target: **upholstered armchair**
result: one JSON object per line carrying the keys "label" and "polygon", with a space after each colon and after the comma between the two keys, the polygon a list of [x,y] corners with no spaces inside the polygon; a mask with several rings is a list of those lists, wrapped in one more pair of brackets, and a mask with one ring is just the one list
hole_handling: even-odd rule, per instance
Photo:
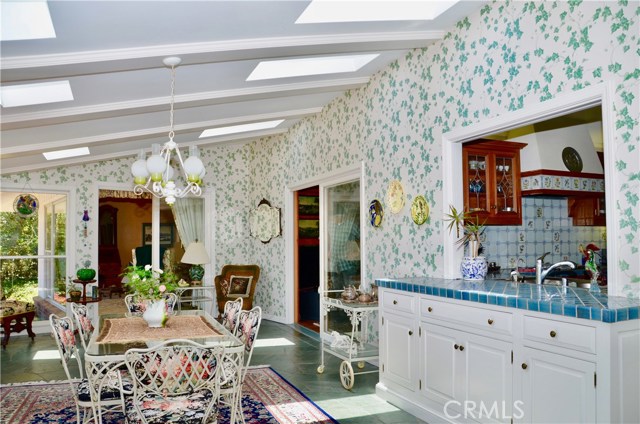
{"label": "upholstered armchair", "polygon": [[260,268],[256,265],[224,265],[219,275],[215,276],[214,281],[216,289],[216,298],[220,315],[224,312],[224,306],[227,301],[233,301],[239,297],[243,297],[243,303],[242,308],[249,311],[253,306],[253,299],[256,287],[260,274]]}

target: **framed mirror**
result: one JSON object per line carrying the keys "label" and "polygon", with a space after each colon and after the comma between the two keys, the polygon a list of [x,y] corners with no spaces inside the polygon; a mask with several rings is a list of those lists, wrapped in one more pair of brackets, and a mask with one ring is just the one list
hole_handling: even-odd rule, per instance
{"label": "framed mirror", "polygon": [[266,244],[273,238],[278,236],[281,234],[280,213],[280,209],[271,206],[269,202],[266,199],[262,199],[256,208],[250,211],[249,215],[250,233],[251,235]]}

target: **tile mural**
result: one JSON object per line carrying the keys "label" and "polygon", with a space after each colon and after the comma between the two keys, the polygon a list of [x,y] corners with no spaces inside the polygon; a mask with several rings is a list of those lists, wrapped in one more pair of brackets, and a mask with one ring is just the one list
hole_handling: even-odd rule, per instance
{"label": "tile mural", "polygon": [[[249,237],[247,211],[264,197],[277,207],[283,207],[285,187],[364,161],[366,201],[385,198],[386,188],[392,179],[402,180],[409,204],[419,193],[427,199],[432,214],[423,226],[414,225],[407,206],[398,214],[387,214],[380,228],[366,228],[366,280],[412,276],[442,276],[443,262],[442,147],[441,134],[602,82],[613,81],[615,163],[614,182],[620,239],[615,241],[619,262],[608,266],[615,272],[622,295],[637,298],[640,294],[640,125],[639,120],[640,100],[639,3],[635,1],[605,2],[517,2],[493,2],[456,24],[444,38],[426,48],[413,50],[371,78],[367,85],[338,97],[319,114],[301,121],[284,134],[260,139],[243,146],[211,146],[201,149],[206,168],[205,187],[215,190],[214,266],[219,268],[226,263],[258,263],[262,270],[255,301],[269,318],[285,319],[285,244],[282,236],[265,245]],[[76,185],[76,209],[90,208],[97,193],[94,181],[129,182],[132,157],[89,164],[2,176],[2,180],[23,184],[26,176],[33,183]],[[79,238],[81,221],[76,222],[76,264],[97,253],[97,236],[93,230],[86,241]],[[527,238],[539,236],[521,228]],[[598,234],[586,234],[585,240]]]}

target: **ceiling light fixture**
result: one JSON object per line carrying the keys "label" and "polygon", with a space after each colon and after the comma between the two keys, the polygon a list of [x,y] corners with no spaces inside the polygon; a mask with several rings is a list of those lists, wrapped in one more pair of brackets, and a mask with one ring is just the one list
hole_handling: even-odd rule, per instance
{"label": "ceiling light fixture", "polygon": [[0,39],[3,41],[26,40],[51,38],[55,38],[56,36],[47,1],[2,1],[2,13],[0,13]]}
{"label": "ceiling light fixture", "polygon": [[[140,151],[138,158],[132,165],[131,170],[135,182],[134,193],[140,195],[146,191],[159,198],[165,198],[167,205],[173,205],[177,198],[181,198],[191,193],[198,197],[202,194],[201,185],[206,171],[200,158],[197,146],[189,146],[189,156],[184,162],[176,142],[174,142],[174,117],[175,69],[181,62],[180,57],[168,57],[163,60],[164,65],[171,68],[170,128],[168,141],[160,148],[160,144],[152,144],[152,154],[146,161],[144,150]],[[183,188],[178,188],[175,183],[174,178],[175,173],[171,160],[174,153],[181,168],[187,185]]]}

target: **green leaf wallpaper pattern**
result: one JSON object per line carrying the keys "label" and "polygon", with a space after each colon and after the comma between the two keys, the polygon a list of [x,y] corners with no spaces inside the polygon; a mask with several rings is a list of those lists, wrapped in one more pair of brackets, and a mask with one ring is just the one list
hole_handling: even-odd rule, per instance
{"label": "green leaf wallpaper pattern", "polygon": [[[284,237],[278,237],[263,245],[249,236],[247,214],[264,197],[277,207],[284,206],[284,188],[364,161],[366,199],[384,199],[388,182],[400,178],[408,195],[424,195],[432,211],[428,223],[416,229],[408,213],[386,216],[382,228],[366,230],[366,279],[371,282],[375,277],[416,275],[441,276],[443,267],[442,226],[442,134],[577,90],[606,81],[613,81],[616,88],[614,99],[615,186],[620,235],[616,243],[619,259],[615,274],[625,296],[640,297],[640,255],[638,251],[640,212],[638,204],[640,165],[640,95],[639,2],[572,2],[497,2],[483,6],[481,10],[461,21],[440,41],[422,49],[416,49],[372,77],[367,85],[337,98],[319,114],[299,122],[285,134],[256,140],[245,146],[212,146],[201,149],[207,172],[204,184],[215,192],[214,234],[215,238],[214,266],[219,268],[226,263],[257,263],[263,268],[255,297],[266,316],[284,320],[286,304]],[[27,173],[32,183],[76,185],[76,209],[86,209],[95,199],[95,182],[129,182],[132,157],[83,165]],[[97,254],[97,234],[81,240],[78,222],[76,264]],[[24,183],[25,174],[3,175],[1,180]]]}

